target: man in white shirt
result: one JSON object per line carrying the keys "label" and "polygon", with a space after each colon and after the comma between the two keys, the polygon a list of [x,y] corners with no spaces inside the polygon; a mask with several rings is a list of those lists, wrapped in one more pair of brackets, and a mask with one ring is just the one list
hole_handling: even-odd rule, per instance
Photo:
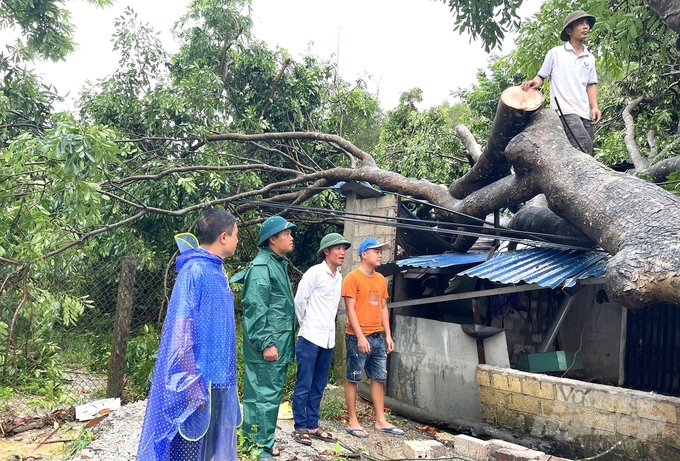
{"label": "man in white shirt", "polygon": [[307,270],[300,281],[294,302],[296,315],[300,328],[295,349],[297,364],[297,379],[293,395],[294,441],[311,446],[311,438],[327,441],[336,442],[336,437],[319,427],[319,412],[322,396],[327,383],[335,341],[335,319],[342,290],[342,276],[339,268],[343,264],[347,249],[352,245],[341,234],[332,233],[325,236],[321,241],[317,255],[325,260]]}
{"label": "man in white shirt", "polygon": [[601,116],[597,101],[597,74],[595,68],[595,59],[584,43],[596,21],[595,17],[581,10],[570,13],[565,19],[560,37],[565,43],[552,49],[548,52],[538,73],[533,79],[522,84],[521,88],[526,91],[532,88],[539,89],[547,77],[551,79],[550,85],[551,107],[557,110],[570,143],[576,148],[593,156],[593,132],[592,125],[600,122]]}

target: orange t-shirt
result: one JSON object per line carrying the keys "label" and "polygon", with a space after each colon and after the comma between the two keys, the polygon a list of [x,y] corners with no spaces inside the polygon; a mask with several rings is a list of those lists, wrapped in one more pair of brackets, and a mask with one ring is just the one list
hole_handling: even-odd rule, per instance
{"label": "orange t-shirt", "polygon": [[[381,310],[382,300],[388,298],[387,285],[384,276],[376,271],[372,277],[367,276],[359,269],[355,269],[346,276],[344,278],[342,286],[342,296],[356,299],[355,308],[361,330],[365,335],[383,331],[381,316]],[[346,323],[346,333],[356,335],[351,326],[348,319]]]}

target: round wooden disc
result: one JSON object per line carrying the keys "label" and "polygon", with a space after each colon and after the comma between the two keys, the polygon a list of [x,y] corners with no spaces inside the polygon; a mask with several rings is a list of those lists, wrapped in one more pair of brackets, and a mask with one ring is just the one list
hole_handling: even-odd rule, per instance
{"label": "round wooden disc", "polygon": [[544,103],[544,97],[540,91],[533,89],[526,91],[522,90],[520,86],[512,86],[504,90],[501,95],[501,101],[507,106],[515,109],[529,111],[534,111],[540,108]]}

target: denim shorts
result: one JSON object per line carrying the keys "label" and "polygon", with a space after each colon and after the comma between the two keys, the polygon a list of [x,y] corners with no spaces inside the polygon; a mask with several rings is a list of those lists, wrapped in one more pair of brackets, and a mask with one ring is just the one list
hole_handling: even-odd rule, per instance
{"label": "denim shorts", "polygon": [[354,335],[346,334],[345,338],[346,346],[346,380],[352,382],[361,382],[363,370],[369,379],[381,382],[385,382],[387,378],[386,361],[387,357],[384,340],[381,333],[375,333],[366,337],[370,347],[370,352],[366,354],[359,351],[358,346],[358,338]]}

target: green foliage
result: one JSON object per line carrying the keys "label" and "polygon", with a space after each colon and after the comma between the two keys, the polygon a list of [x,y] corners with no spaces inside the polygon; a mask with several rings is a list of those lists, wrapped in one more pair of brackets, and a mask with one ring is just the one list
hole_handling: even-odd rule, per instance
{"label": "green foliage", "polygon": [[[14,61],[32,60],[38,58],[44,58],[56,61],[62,59],[70,52],[74,50],[74,44],[72,37],[74,26],[69,21],[69,12],[61,7],[61,1],[49,0],[37,2],[30,0],[4,0],[0,6],[0,25],[2,29],[18,29],[25,38],[25,43],[21,38],[17,38],[14,44],[8,47]],[[112,4],[111,0],[88,0],[92,3],[102,6]]]}
{"label": "green foliage", "polygon": [[660,184],[664,189],[680,197],[680,172],[674,171],[668,175],[667,179],[664,183]]}
{"label": "green foliage", "polygon": [[337,396],[329,396],[328,393],[325,393],[322,400],[319,413],[322,419],[327,420],[338,420],[346,412],[345,403],[344,399]]}
{"label": "green foliage", "polygon": [[[257,442],[244,433],[242,428],[239,428],[237,432],[238,441],[237,450],[238,459],[243,460],[256,461],[261,451],[261,447],[258,447]],[[256,432],[258,427],[255,424],[252,429]]]}
{"label": "green foliage", "polygon": [[455,135],[455,126],[452,122],[455,118],[451,113],[456,109],[444,105],[420,112],[415,105],[422,101],[422,90],[415,88],[401,95],[399,105],[394,109],[386,114],[379,142],[374,155],[379,166],[385,169],[399,173],[403,176],[429,180],[436,183],[449,184],[468,170],[463,148]]}
{"label": "green foliage", "polygon": [[76,438],[65,445],[62,453],[65,459],[70,459],[81,453],[81,451],[93,441],[94,435],[91,429],[87,428],[81,428]]}
{"label": "green foliage", "polygon": [[477,73],[477,83],[466,89],[459,89],[454,93],[466,106],[469,110],[464,112],[461,116],[461,122],[466,124],[474,134],[476,139],[488,139],[495,116],[498,103],[502,91],[509,87],[521,84],[524,79],[520,73],[512,73],[504,60],[496,56],[491,56],[488,62],[488,70],[479,69]]}
{"label": "green foliage", "polygon": [[[574,9],[583,9],[596,17],[597,21],[586,43],[597,58],[599,107],[603,113],[603,120],[595,129],[595,152],[598,159],[608,165],[614,165],[627,159],[628,155],[621,137],[626,131],[620,114],[630,101],[640,96],[646,96],[647,100],[634,110],[636,143],[644,157],[652,152],[646,141],[648,132],[654,131],[659,150],[670,143],[677,127],[680,102],[673,88],[677,82],[675,76],[662,69],[674,67],[680,58],[675,45],[675,35],[643,0],[633,0],[625,2],[590,0],[583,2],[567,0],[548,0],[542,4],[539,12],[530,20],[523,22],[516,40],[517,49],[506,59],[512,73],[519,72],[531,79],[536,73],[547,51],[552,47],[562,43],[558,36],[561,30],[564,17]],[[678,154],[670,149],[666,157]],[[542,90],[547,94],[550,81]]]}
{"label": "green foliage", "polygon": [[507,32],[515,30],[519,27],[520,19],[517,12],[524,0],[441,0],[450,7],[450,9],[454,16],[454,30],[462,34],[467,33],[474,39],[480,39],[487,54],[492,48],[500,47],[501,43]]}
{"label": "green foliage", "polygon": [[142,328],[140,332],[129,341],[126,357],[126,363],[125,372],[128,379],[128,385],[127,389],[132,399],[143,398],[147,396],[151,385],[152,374],[156,360],[160,339],[159,335],[151,324],[147,324]]}

